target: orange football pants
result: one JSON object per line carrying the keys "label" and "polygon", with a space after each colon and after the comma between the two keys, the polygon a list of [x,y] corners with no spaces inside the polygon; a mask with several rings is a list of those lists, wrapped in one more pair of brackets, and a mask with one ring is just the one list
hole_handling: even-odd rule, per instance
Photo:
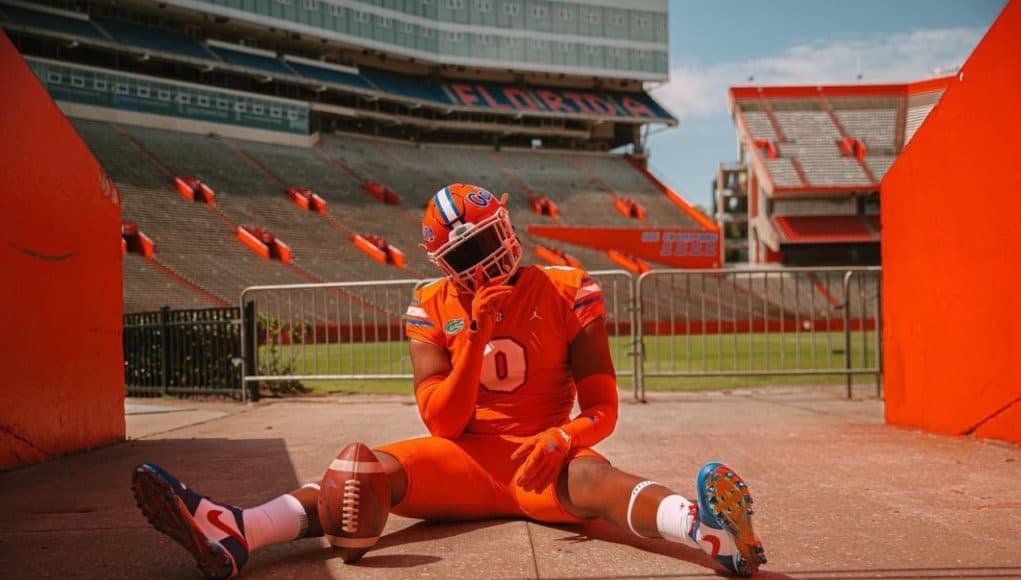
{"label": "orange football pants", "polygon": [[[527,457],[512,462],[510,456],[527,437],[504,435],[467,433],[454,440],[435,437],[427,437],[403,441],[380,447],[375,450],[395,457],[404,468],[407,479],[407,490],[404,499],[392,509],[393,513],[407,517],[430,520],[467,520],[509,517],[523,517],[550,523],[576,523],[583,520],[570,513],[559,501],[553,483],[542,490],[527,492],[516,484],[518,470]],[[606,462],[602,455],[590,448],[573,449],[567,461],[579,457],[594,457]]]}

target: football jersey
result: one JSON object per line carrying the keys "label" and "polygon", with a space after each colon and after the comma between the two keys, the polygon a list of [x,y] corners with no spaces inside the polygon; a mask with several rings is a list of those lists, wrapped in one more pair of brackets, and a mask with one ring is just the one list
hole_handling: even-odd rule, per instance
{"label": "football jersey", "polygon": [[[530,435],[567,422],[574,403],[576,391],[569,359],[569,346],[581,329],[594,320],[605,315],[603,295],[597,282],[584,271],[576,268],[531,266],[521,269],[512,291],[505,299],[498,313],[492,337],[485,351],[476,409],[466,428],[466,432]],[[406,316],[406,332],[410,339],[443,346],[454,360],[470,334],[471,295],[460,292],[447,279],[441,279],[416,290]]]}

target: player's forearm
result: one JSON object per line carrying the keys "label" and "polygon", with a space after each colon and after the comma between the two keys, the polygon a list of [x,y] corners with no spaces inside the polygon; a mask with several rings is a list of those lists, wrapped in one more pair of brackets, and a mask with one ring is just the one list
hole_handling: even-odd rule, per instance
{"label": "player's forearm", "polygon": [[446,377],[436,376],[427,379],[416,389],[416,396],[421,416],[431,434],[438,437],[453,438],[461,434],[474,414],[477,398],[486,341],[469,338],[464,348],[453,362],[453,368]]}
{"label": "player's forearm", "polygon": [[606,438],[614,431],[618,415],[618,399],[615,379],[612,375],[596,374],[585,377],[577,382],[580,411],[578,416],[561,428],[571,437],[572,447],[591,447]]}

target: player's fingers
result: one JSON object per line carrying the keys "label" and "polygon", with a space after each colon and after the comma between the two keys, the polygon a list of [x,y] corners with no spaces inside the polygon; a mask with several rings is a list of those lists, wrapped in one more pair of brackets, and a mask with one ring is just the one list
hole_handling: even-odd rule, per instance
{"label": "player's fingers", "polygon": [[533,491],[538,491],[544,489],[552,480],[556,471],[556,463],[548,460],[529,482],[529,486],[526,490]]}
{"label": "player's fingers", "polygon": [[519,446],[515,450],[511,455],[511,459],[515,461],[526,454],[534,448],[534,440],[530,439]]}
{"label": "player's fingers", "polygon": [[542,471],[537,476],[534,485],[536,490],[540,490],[544,489],[555,481],[561,469],[561,463],[550,457],[550,460],[546,462]]}
{"label": "player's fingers", "polygon": [[521,467],[519,471],[518,484],[523,487],[534,478],[536,474],[542,466],[543,460],[545,455],[540,448],[535,448]]}
{"label": "player's fingers", "polygon": [[482,288],[484,281],[484,273],[481,264],[477,265],[473,273],[473,277],[476,291]]}

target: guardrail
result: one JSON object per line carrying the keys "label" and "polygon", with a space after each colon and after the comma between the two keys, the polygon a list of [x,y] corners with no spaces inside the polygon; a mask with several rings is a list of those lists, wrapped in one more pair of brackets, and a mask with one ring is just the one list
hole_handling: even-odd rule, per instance
{"label": "guardrail", "polygon": [[[241,304],[251,304],[253,320],[243,325],[243,356],[245,362],[242,380],[252,394],[257,393],[259,383],[313,381],[386,379],[412,379],[412,372],[403,321],[414,288],[425,281],[405,279],[388,281],[350,282],[249,287],[240,296]],[[635,320],[632,310],[634,279],[626,270],[590,271],[601,283],[607,307],[607,325],[611,338],[611,352],[623,375],[633,376],[635,361],[627,361],[633,349]]]}
{"label": "guardrail", "polygon": [[881,269],[877,267],[855,268],[755,268],[716,270],[653,270],[637,279],[636,292],[640,321],[636,335],[641,364],[636,366],[636,398],[644,400],[648,379],[674,378],[844,375],[847,385],[847,395],[850,399],[854,375],[875,375],[878,395],[882,387],[880,281]]}
{"label": "guardrail", "polygon": [[[645,401],[646,386],[660,382],[699,381],[722,377],[746,378],[740,384],[754,384],[756,377],[790,376],[801,382],[825,376],[843,376],[850,397],[855,377],[874,375],[877,397],[882,390],[881,295],[881,268],[751,268],[727,270],[654,270],[637,278],[622,270],[595,271],[605,298],[611,351],[619,378],[632,380],[635,400]],[[252,287],[242,292],[243,316],[240,308],[150,312],[125,315],[125,376],[129,394],[217,393],[257,397],[259,385],[337,380],[411,380],[412,372],[403,319],[419,279]]]}

